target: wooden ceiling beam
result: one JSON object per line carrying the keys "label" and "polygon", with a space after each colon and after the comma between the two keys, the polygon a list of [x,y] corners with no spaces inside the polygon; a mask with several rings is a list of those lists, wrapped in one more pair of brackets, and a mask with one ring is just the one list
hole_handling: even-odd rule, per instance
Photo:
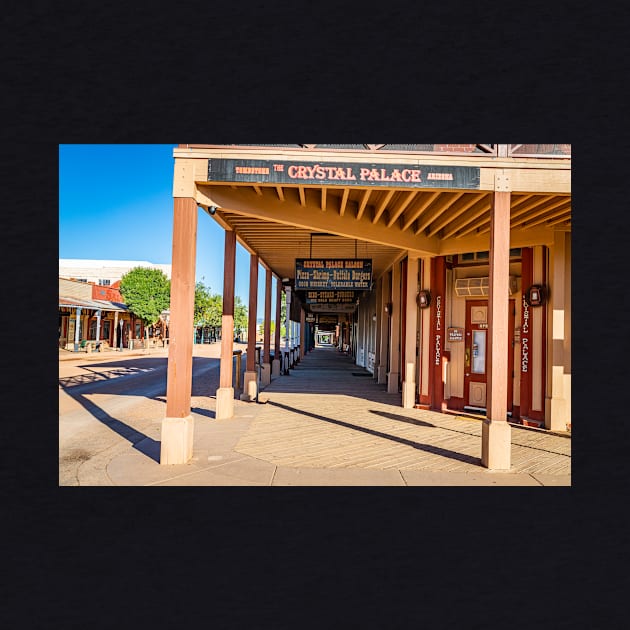
{"label": "wooden ceiling beam", "polygon": [[514,205],[511,209],[511,220],[526,213],[532,209],[556,198],[554,195],[548,195],[542,196],[536,195],[532,195],[533,199],[522,201]]}
{"label": "wooden ceiling beam", "polygon": [[431,208],[427,210],[418,222],[415,229],[415,234],[418,234],[422,232],[434,221],[444,213],[466,193],[462,191],[457,193],[448,193],[442,197],[438,198],[439,203],[433,204]]}
{"label": "wooden ceiling beam", "polygon": [[299,195],[300,203],[301,206],[306,207],[305,190],[304,186],[298,186],[298,191]]}
{"label": "wooden ceiling beam", "polygon": [[276,186],[276,190],[279,198],[281,201],[284,201],[284,195],[282,186]]}
{"label": "wooden ceiling beam", "polygon": [[372,191],[371,189],[366,189],[364,192],[359,205],[356,217],[357,220],[360,220],[365,210],[367,203],[369,197]]}
{"label": "wooden ceiling beam", "polygon": [[471,195],[462,197],[450,207],[447,215],[442,217],[439,221],[437,220],[430,225],[428,236],[433,236],[449,223],[453,221],[460,216],[467,210],[480,200],[485,195],[481,194],[473,194]]}
{"label": "wooden ceiling beam", "polygon": [[536,206],[527,213],[519,216],[511,216],[511,225],[516,226],[547,213],[571,203],[570,197],[561,197],[559,198],[555,198],[554,201],[546,202]]}
{"label": "wooden ceiling beam", "polygon": [[571,219],[571,211],[569,210],[568,212],[548,222],[548,226],[554,226],[564,222],[569,222]]}
{"label": "wooden ceiling beam", "polygon": [[327,190],[326,187],[322,187],[321,190],[321,209],[322,211],[326,211],[327,194]]}
{"label": "wooden ceiling beam", "polygon": [[345,212],[347,201],[349,196],[350,188],[346,187],[343,192],[343,193],[340,204],[339,212],[340,216],[343,216]]}
{"label": "wooden ceiling beam", "polygon": [[446,227],[442,236],[442,238],[448,238],[458,233],[457,236],[467,233],[472,230],[465,229],[469,224],[479,219],[479,217],[490,210],[491,206],[491,194],[487,194],[479,200],[461,216]]}
{"label": "wooden ceiling beam", "polygon": [[256,185],[253,186],[253,187],[257,195],[262,196],[262,194],[263,194],[260,186]]}
{"label": "wooden ceiling beam", "polygon": [[439,190],[431,193],[427,193],[422,196],[419,205],[409,208],[407,212],[403,216],[401,230],[404,231],[408,229],[413,223],[437,198],[441,194]]}
{"label": "wooden ceiling beam", "polygon": [[372,220],[372,224],[376,224],[382,215],[389,201],[397,190],[393,189],[387,192],[383,198],[378,204],[375,209],[374,216]]}
{"label": "wooden ceiling beam", "polygon": [[521,225],[524,229],[528,229],[536,225],[547,222],[565,214],[571,212],[571,205],[570,201],[563,206],[557,209],[551,213],[546,213],[538,217],[531,220],[521,221],[520,220],[516,223],[515,223],[514,227]]}
{"label": "wooden ceiling beam", "polygon": [[406,195],[397,205],[389,210],[389,217],[387,223],[388,228],[392,226],[404,211],[407,207],[414,199],[418,195],[418,191],[409,191]]}

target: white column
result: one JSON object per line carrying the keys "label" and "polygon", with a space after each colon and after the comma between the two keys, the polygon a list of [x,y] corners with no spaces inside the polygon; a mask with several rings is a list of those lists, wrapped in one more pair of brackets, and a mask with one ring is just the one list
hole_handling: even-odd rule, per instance
{"label": "white column", "polygon": [[393,312],[391,318],[391,333],[390,337],[391,341],[389,350],[390,362],[390,370],[388,374],[387,393],[398,393],[398,385],[400,374],[400,347],[399,349],[400,339],[401,303],[401,276],[400,263],[398,262],[393,265],[392,274],[392,308]]}
{"label": "white column", "polygon": [[380,324],[380,342],[378,350],[379,356],[379,365],[377,371],[377,384],[387,384],[387,362],[389,339],[388,333],[390,316],[385,311],[385,306],[390,298],[389,273],[384,273],[381,279],[381,300],[378,306],[381,315]]}
{"label": "white column", "polygon": [[101,309],[97,310],[97,318],[96,335],[96,339],[97,343],[100,339],[101,318],[101,316],[102,312]]}
{"label": "white column", "polygon": [[549,298],[551,343],[548,363],[550,374],[551,386],[546,401],[545,427],[555,431],[567,431],[567,425],[571,423],[571,409],[570,405],[571,385],[570,338],[570,295],[571,289],[570,266],[570,234],[557,230],[554,235],[554,243],[551,253],[552,267],[550,278]]}
{"label": "white column", "polygon": [[76,320],[75,331],[74,348],[74,352],[78,351],[80,336],[81,318],[81,314],[82,308],[77,306],[76,311]]}
{"label": "white column", "polygon": [[404,343],[405,345],[405,367],[402,396],[402,404],[404,408],[414,408],[416,400],[416,373],[417,333],[417,319],[418,309],[416,298],[418,291],[418,258],[409,254],[407,264],[407,279],[406,286],[407,290],[406,301],[406,331]]}

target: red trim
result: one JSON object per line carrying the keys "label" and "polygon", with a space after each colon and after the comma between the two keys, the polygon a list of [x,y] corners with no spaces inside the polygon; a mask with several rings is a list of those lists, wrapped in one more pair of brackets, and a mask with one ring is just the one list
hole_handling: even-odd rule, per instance
{"label": "red trim", "polygon": [[530,412],[531,405],[532,385],[532,349],[533,345],[532,340],[533,339],[531,321],[532,310],[528,305],[525,299],[525,293],[527,289],[533,282],[533,252],[532,248],[522,248],[522,254],[521,273],[522,279],[521,286],[522,290],[521,307],[521,313],[520,370],[520,412],[519,417],[528,417]]}
{"label": "red trim", "polygon": [[401,350],[400,355],[401,367],[400,369],[401,379],[404,380],[406,376],[405,368],[406,364],[405,362],[406,338],[406,321],[407,299],[407,280],[408,260],[406,257],[401,264],[402,287],[401,308],[401,329],[400,346]]}
{"label": "red trim", "polygon": [[[444,255],[433,259],[431,267],[431,304],[430,308],[431,330],[429,364],[429,387],[431,408],[438,411],[442,411],[444,404],[444,384],[442,380],[442,355],[445,344],[445,333],[446,329],[445,322],[446,263]],[[440,318],[437,317],[439,307]]]}
{"label": "red trim", "polygon": [[[543,307],[542,309],[542,343],[541,372],[542,385],[541,390],[541,399],[540,403],[541,411],[538,415],[541,415],[544,421],[545,409],[545,398],[547,389],[546,385],[547,363],[547,307]],[[548,248],[544,245],[542,248],[543,262],[543,273],[542,284],[547,287],[548,257]],[[530,417],[535,417],[533,413],[530,412]]]}
{"label": "red trim", "polygon": [[447,401],[447,408],[454,411],[463,411],[465,404],[465,399],[458,397],[450,397]]}

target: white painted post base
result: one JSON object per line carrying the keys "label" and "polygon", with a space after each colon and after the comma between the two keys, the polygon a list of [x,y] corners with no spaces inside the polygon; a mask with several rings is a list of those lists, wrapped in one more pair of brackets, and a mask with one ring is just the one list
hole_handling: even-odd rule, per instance
{"label": "white painted post base", "polygon": [[258,373],[255,371],[245,371],[244,376],[244,381],[243,392],[240,397],[240,400],[245,401],[253,401],[256,399],[257,389],[257,383]]}
{"label": "white painted post base", "polygon": [[482,452],[481,457],[482,465],[493,470],[509,470],[511,466],[511,428],[507,421],[484,419],[482,426]]}
{"label": "white painted post base", "polygon": [[387,377],[386,366],[384,365],[379,365],[377,368],[377,383],[380,384],[386,384],[387,382]]}
{"label": "white painted post base", "polygon": [[271,365],[268,363],[263,363],[261,366],[261,387],[264,387],[270,384],[271,380]]}
{"label": "white painted post base", "polygon": [[273,359],[271,366],[271,377],[274,378],[280,376],[280,360],[278,359]]}
{"label": "white painted post base", "polygon": [[554,431],[567,431],[567,424],[571,423],[570,408],[569,404],[570,396],[570,379],[568,382],[569,400],[563,397],[554,396],[545,399],[545,428]]}
{"label": "white painted post base", "polygon": [[398,393],[399,389],[398,388],[399,373],[390,372],[387,376],[387,393]]}
{"label": "white painted post base", "polygon": [[416,385],[414,381],[408,382],[403,382],[402,387],[402,404],[403,408],[415,408],[416,389]]}
{"label": "white painted post base", "polygon": [[217,420],[233,418],[234,412],[234,387],[224,387],[216,390],[216,405],[215,416]]}
{"label": "white painted post base", "polygon": [[168,465],[185,464],[191,459],[193,451],[194,418],[190,415],[182,418],[165,417],[162,422],[161,433],[160,465]]}

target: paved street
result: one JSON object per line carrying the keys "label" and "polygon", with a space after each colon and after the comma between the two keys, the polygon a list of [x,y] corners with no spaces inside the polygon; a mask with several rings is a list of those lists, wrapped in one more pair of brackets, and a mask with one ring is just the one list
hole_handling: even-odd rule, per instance
{"label": "paved street", "polygon": [[113,352],[60,360],[59,485],[509,485],[571,485],[571,436],[512,425],[512,469],[504,472],[490,471],[481,466],[481,419],[400,407],[400,395],[387,394],[384,386],[376,384],[371,376],[333,348],[318,348],[306,356],[288,375],[276,378],[260,395],[260,404],[235,401],[235,416],[229,420],[217,421],[214,416],[216,388],[218,384],[220,344],[194,345],[192,407],[195,424],[193,459],[187,465],[159,466],[160,429],[165,410],[167,350],[120,354]]}

